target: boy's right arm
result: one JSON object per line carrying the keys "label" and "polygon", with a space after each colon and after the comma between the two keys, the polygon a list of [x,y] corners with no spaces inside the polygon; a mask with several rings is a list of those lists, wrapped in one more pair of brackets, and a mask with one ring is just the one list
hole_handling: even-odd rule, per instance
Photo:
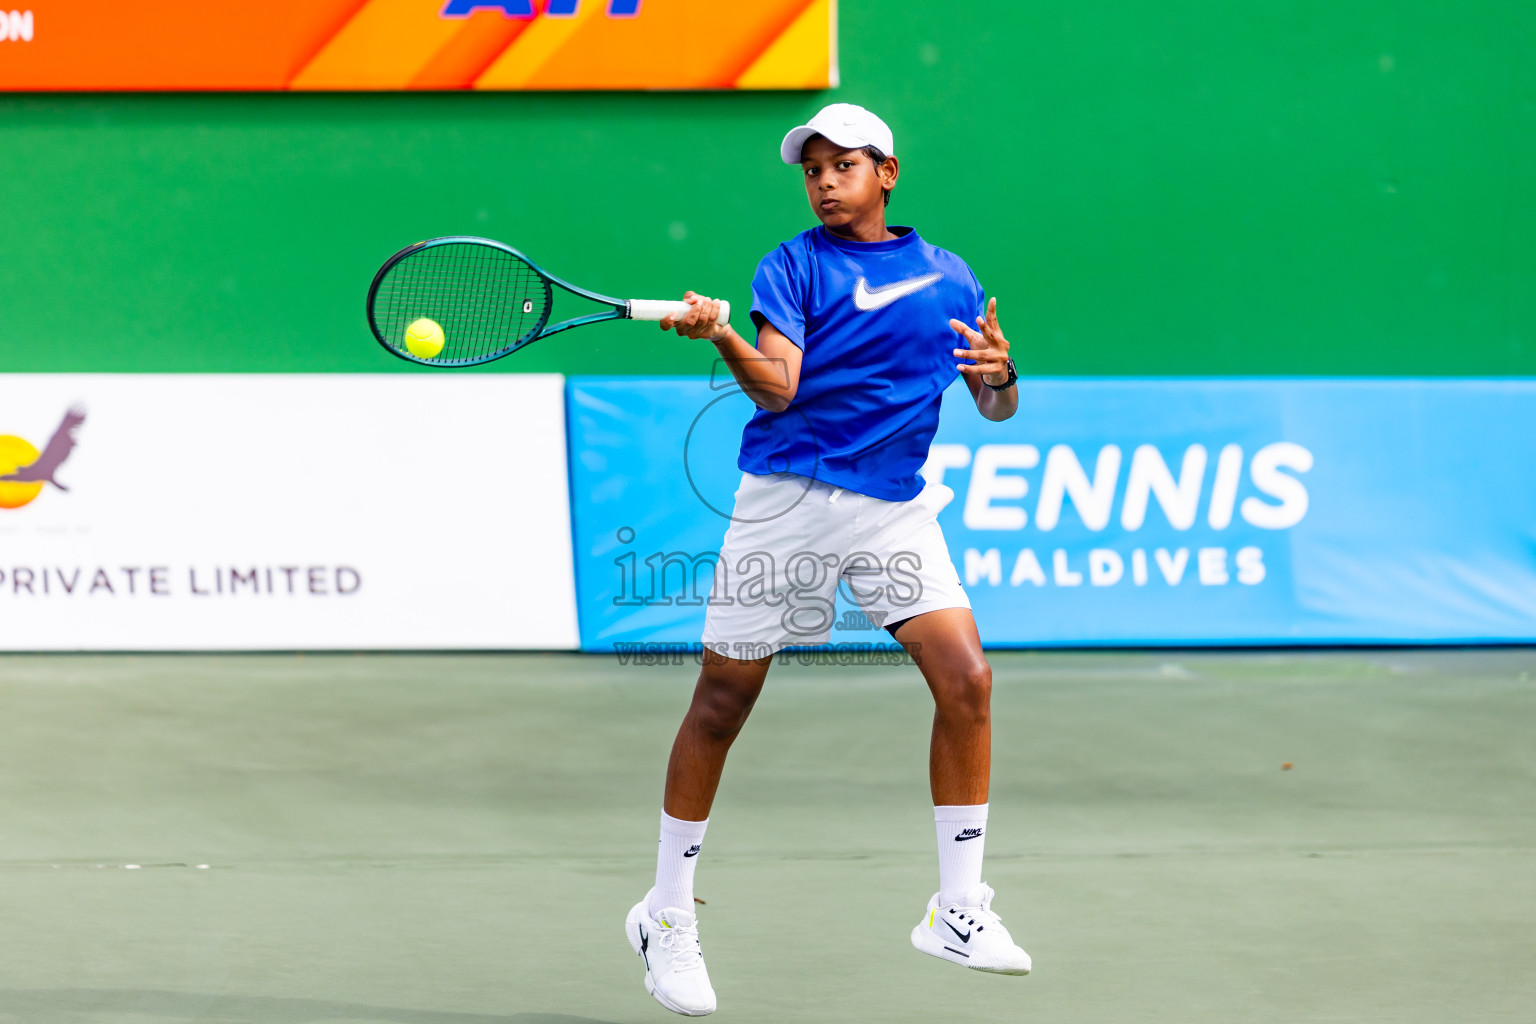
{"label": "boy's right arm", "polygon": [[802,350],[768,322],[758,332],[758,344],[755,348],[728,325],[718,324],[719,302],[689,291],[684,297],[694,308],[681,319],[670,316],[660,322],[661,330],[676,330],[680,336],[697,339],[707,338],[713,343],[743,391],[760,407],[773,412],[782,412],[793,402],[798,386],[802,357]]}

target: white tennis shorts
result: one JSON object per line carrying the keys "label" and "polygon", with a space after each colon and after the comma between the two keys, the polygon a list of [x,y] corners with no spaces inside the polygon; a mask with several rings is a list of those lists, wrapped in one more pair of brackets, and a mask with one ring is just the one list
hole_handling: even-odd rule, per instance
{"label": "white tennis shorts", "polygon": [[935,517],[955,496],[947,486],[929,484],[913,500],[892,502],[860,494],[794,474],[744,475],[736,493],[732,522],[724,538],[707,608],[703,644],[717,653],[744,661],[765,657],[787,646],[818,645],[829,642],[837,592],[862,609],[877,627],[943,608],[971,608]]}

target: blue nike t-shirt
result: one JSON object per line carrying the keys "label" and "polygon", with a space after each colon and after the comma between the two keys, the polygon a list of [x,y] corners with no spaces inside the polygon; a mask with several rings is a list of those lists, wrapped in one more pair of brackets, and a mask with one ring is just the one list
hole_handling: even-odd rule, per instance
{"label": "blue nike t-shirt", "polygon": [[744,430],[738,468],[752,474],[791,472],[884,500],[909,500],[922,490],[920,470],[937,427],[943,390],[958,376],[952,350],[966,344],[947,324],[952,317],[972,326],[985,307],[985,294],[968,265],[957,256],[926,242],[911,228],[891,228],[901,237],[869,244],[841,240],[817,226],[780,245],[760,262],[753,283],[752,319],[759,329],[767,321],[804,351],[796,398],[783,413],[759,409]]}

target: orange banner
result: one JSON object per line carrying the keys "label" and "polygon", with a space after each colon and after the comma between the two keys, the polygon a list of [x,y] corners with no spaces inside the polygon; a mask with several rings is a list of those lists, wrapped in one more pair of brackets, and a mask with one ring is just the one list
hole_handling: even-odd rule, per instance
{"label": "orange banner", "polygon": [[472,0],[273,0],[257,5],[169,0],[144,5],[113,0],[31,0],[26,9],[0,11],[0,91],[239,90],[449,90],[822,89],[837,85],[836,0],[510,0],[491,4]]}

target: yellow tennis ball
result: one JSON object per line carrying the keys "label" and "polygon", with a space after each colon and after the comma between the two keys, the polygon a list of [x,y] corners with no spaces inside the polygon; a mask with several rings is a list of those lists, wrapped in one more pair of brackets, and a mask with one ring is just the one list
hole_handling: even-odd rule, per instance
{"label": "yellow tennis ball", "polygon": [[437,322],[428,318],[421,318],[410,324],[405,331],[405,347],[413,355],[419,358],[432,358],[437,356],[444,348],[445,338],[443,330]]}

